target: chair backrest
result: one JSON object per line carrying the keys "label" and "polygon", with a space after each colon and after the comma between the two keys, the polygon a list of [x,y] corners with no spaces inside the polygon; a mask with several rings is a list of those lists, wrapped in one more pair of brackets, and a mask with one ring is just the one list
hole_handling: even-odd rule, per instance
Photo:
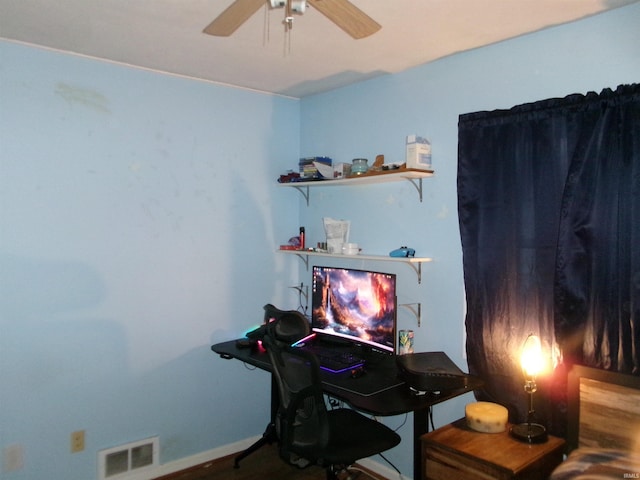
{"label": "chair backrest", "polygon": [[291,344],[309,335],[311,331],[309,321],[304,315],[297,311],[293,310],[281,310],[271,304],[264,305],[264,321],[261,326],[246,334],[249,339],[262,340],[268,332],[272,338],[287,344]]}
{"label": "chair backrest", "polygon": [[279,392],[279,406],[276,424],[280,445],[280,454],[288,462],[291,453],[301,456],[312,462],[315,461],[314,453],[324,449],[329,441],[329,423],[320,379],[318,362],[315,356],[298,348],[283,345],[267,334],[263,342],[270,357]]}
{"label": "chair backrest", "polygon": [[291,344],[309,335],[311,332],[309,321],[303,314],[295,310],[282,310],[269,303],[264,306],[264,322],[271,336],[279,341]]}

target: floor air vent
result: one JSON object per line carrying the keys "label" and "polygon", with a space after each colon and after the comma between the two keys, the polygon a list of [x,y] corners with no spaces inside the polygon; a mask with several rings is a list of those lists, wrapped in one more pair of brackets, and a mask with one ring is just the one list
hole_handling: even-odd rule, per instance
{"label": "floor air vent", "polygon": [[99,470],[99,480],[127,480],[142,479],[147,478],[144,473],[151,469],[158,466],[159,439],[157,436],[147,439],[123,445],[100,451],[98,456]]}

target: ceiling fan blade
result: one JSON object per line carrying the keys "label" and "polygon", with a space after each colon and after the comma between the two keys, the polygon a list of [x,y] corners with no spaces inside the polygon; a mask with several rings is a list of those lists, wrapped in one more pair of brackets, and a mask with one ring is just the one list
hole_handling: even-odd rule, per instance
{"label": "ceiling fan blade", "polygon": [[357,7],[347,0],[308,0],[308,3],[319,11],[338,26],[355,39],[364,38],[378,31],[382,26]]}
{"label": "ceiling fan blade", "polygon": [[256,12],[259,8],[265,4],[265,0],[236,0],[202,31],[208,35],[222,36],[229,36]]}

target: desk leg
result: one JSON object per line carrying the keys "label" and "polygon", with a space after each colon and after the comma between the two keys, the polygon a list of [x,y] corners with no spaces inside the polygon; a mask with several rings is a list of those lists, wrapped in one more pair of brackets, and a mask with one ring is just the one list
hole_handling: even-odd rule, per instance
{"label": "desk leg", "polygon": [[421,436],[428,432],[428,423],[430,408],[429,406],[428,408],[417,410],[413,412],[413,426],[414,438],[413,440],[414,456],[413,480],[423,480],[424,465],[422,455]]}
{"label": "desk leg", "polygon": [[270,422],[267,426],[261,438],[234,458],[234,468],[239,468],[239,462],[263,446],[268,444],[270,445],[273,443],[278,441],[275,424],[275,421],[279,405],[278,388],[274,375],[272,373],[271,378],[271,414]]}

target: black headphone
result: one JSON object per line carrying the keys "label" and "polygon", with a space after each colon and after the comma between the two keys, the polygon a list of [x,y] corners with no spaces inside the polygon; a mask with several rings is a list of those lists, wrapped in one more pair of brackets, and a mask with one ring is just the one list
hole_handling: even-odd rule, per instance
{"label": "black headphone", "polygon": [[276,341],[291,344],[309,335],[311,331],[309,321],[304,315],[297,311],[293,310],[281,310],[271,304],[264,305],[264,324],[256,329],[248,333],[247,337],[251,339],[262,339],[267,334]]}

